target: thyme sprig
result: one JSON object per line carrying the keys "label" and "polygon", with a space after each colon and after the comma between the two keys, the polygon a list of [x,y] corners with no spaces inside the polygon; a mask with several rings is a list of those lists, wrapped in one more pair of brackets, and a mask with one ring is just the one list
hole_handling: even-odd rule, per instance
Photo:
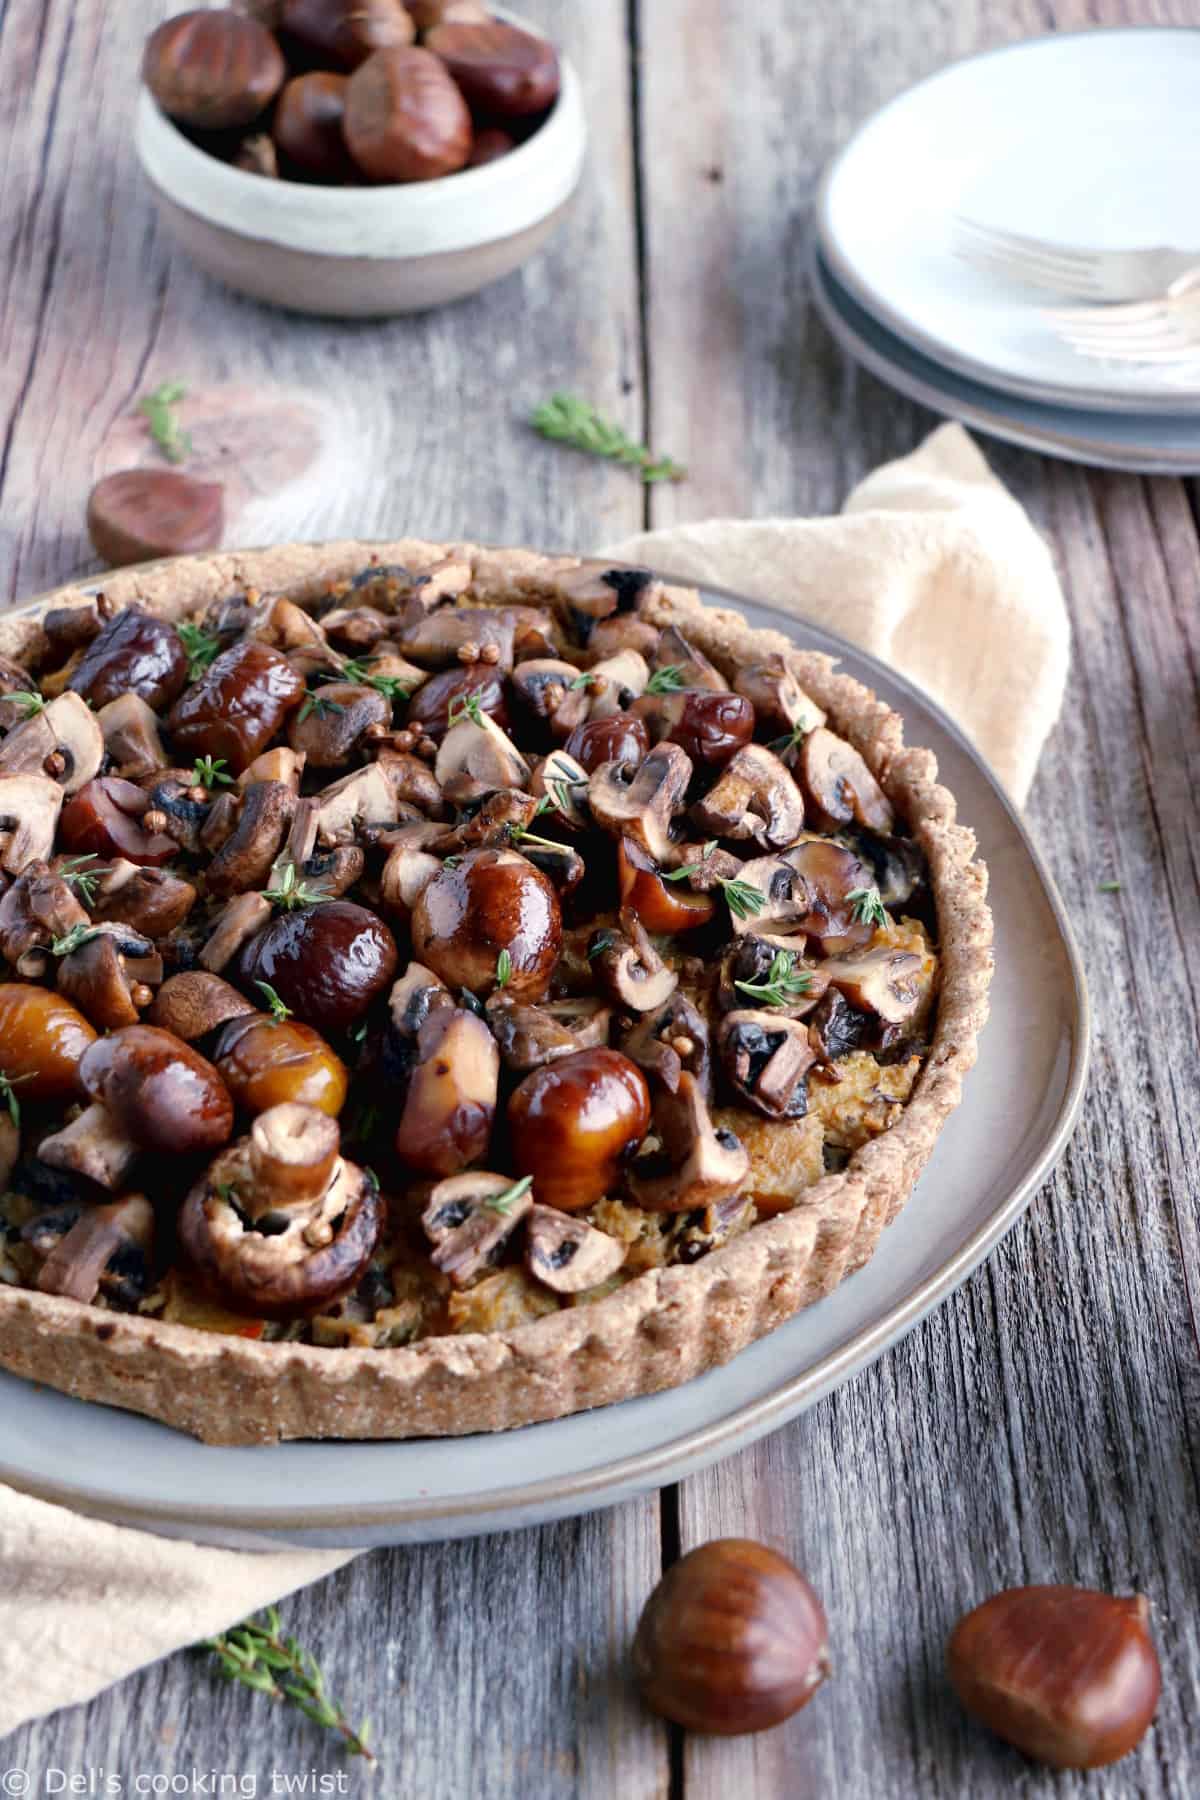
{"label": "thyme sprig", "polygon": [[[764,906],[764,897],[760,891],[749,883],[735,877],[717,878],[731,912],[737,919],[745,919],[758,914]],[[663,873],[661,877],[665,882],[676,882],[684,880],[700,872],[717,847],[717,840],[710,840],[702,846],[701,860],[672,871]]]}
{"label": "thyme sprig", "polygon": [[96,902],[99,879],[112,872],[108,865],[88,869],[87,865],[95,863],[95,853],[87,853],[66,860],[60,867],[58,873],[61,879],[76,892],[84,905],[90,907]]}
{"label": "thyme sprig", "polygon": [[210,789],[219,785],[234,785],[234,778],[223,771],[228,767],[226,759],[207,756],[195,760],[192,776],[193,785],[198,785]]}
{"label": "thyme sprig", "polygon": [[[262,992],[269,1008],[271,1025],[278,1025],[293,1016],[293,1010],[285,1004],[272,985],[262,980],[256,980],[254,985]],[[294,865],[288,866],[294,869]]]}
{"label": "thyme sprig", "polygon": [[186,396],[187,388],[177,380],[160,384],[155,390],[139,399],[139,408],[148,420],[150,433],[168,461],[175,464],[184,462],[192,449],[191,437],[182,429],[175,409]]}
{"label": "thyme sprig", "polygon": [[331,675],[329,679],[340,679],[354,684],[371,686],[390,700],[409,698],[412,691],[400,678],[371,674],[368,662],[355,659],[345,659],[339,676]]}
{"label": "thyme sprig", "polygon": [[97,928],[81,922],[71,927],[67,933],[52,940],[50,947],[52,955],[59,958],[66,957],[101,934]]}
{"label": "thyme sprig", "polygon": [[780,949],[774,955],[765,981],[760,983],[735,981],[734,986],[743,994],[768,1006],[782,1007],[787,1005],[795,998],[810,993],[813,982],[812,970],[797,968],[793,953]]}
{"label": "thyme sprig", "polygon": [[15,1091],[16,1087],[33,1079],[32,1073],[12,1078],[0,1070],[0,1105],[6,1107],[13,1126],[19,1130],[21,1122],[21,1111],[19,1101]]}
{"label": "thyme sprig", "polygon": [[44,710],[47,703],[41,693],[33,689],[29,690],[16,690],[2,697],[13,702],[21,709],[23,719],[28,720],[38,715]]}
{"label": "thyme sprig", "polygon": [[877,885],[850,890],[846,897],[851,904],[853,917],[859,923],[882,927],[888,926],[888,916]]}
{"label": "thyme sprig", "polygon": [[651,450],[629,438],[622,429],[603,417],[591,404],[570,393],[558,391],[534,410],[530,419],[533,429],[547,439],[636,470],[646,484],[686,479],[687,470],[671,458],[656,456]]}
{"label": "thyme sprig", "polygon": [[467,720],[477,725],[483,725],[484,716],[478,696],[474,693],[458,694],[451,700],[447,715],[448,729]]}
{"label": "thyme sprig", "polygon": [[802,715],[794,724],[789,732],[769,742],[766,748],[782,759],[799,746],[810,729],[806,718]]}
{"label": "thyme sprig", "polygon": [[315,713],[319,719],[330,713],[342,714],[347,710],[343,704],[313,692],[308,692],[298,714],[298,722],[302,722]]}
{"label": "thyme sprig", "polygon": [[507,948],[502,948],[498,954],[495,972],[495,984],[497,991],[505,988],[511,980],[513,971],[512,957]]}
{"label": "thyme sprig", "polygon": [[278,1610],[270,1606],[259,1621],[254,1618],[218,1636],[205,1640],[197,1647],[212,1653],[224,1675],[277,1701],[292,1704],[313,1723],[341,1735],[346,1753],[376,1761],[368,1742],[369,1722],[352,1727],[343,1706],[329,1695],[325,1676],[312,1654],[301,1646],[294,1636],[283,1634]]}
{"label": "thyme sprig", "polygon": [[331,896],[325,888],[307,883],[299,876],[295,862],[289,862],[285,867],[276,887],[264,891],[264,897],[273,905],[285,911],[297,910],[302,907],[316,905],[328,900]]}
{"label": "thyme sprig", "polygon": [[655,670],[648,680],[645,691],[646,695],[660,695],[682,690],[685,686],[683,666],[670,664]]}
{"label": "thyme sprig", "polygon": [[175,627],[188,659],[189,665],[189,680],[195,682],[216,658],[220,651],[220,638],[215,634],[205,632],[202,627],[192,622],[185,621]]}
{"label": "thyme sprig", "polygon": [[483,1203],[484,1208],[505,1217],[510,1216],[515,1205],[529,1191],[533,1184],[533,1176],[525,1176],[501,1193],[486,1199]]}

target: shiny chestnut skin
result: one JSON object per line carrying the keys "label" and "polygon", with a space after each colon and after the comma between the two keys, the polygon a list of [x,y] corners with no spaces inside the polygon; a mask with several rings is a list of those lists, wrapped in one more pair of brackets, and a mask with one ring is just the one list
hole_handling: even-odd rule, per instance
{"label": "shiny chestnut skin", "polygon": [[144,82],[163,111],[178,123],[197,130],[223,131],[248,125],[265,109],[283,84],[287,72],[283,55],[271,34],[257,20],[232,11],[193,10],[168,19],[151,34],[145,46],[142,70]]}
{"label": "shiny chestnut skin", "polygon": [[403,182],[432,179],[453,173],[467,165],[472,145],[472,121],[465,100],[441,61],[426,49],[410,48],[377,51],[356,69],[348,84],[343,130],[349,150],[357,166],[375,182]]}
{"label": "shiny chestnut skin", "polygon": [[231,1138],[234,1120],[233,1100],[215,1068],[190,1045],[160,1028],[141,1024],[126,1026],[98,1040],[85,1052],[80,1065],[80,1080],[88,1096],[110,1110],[132,1139],[145,1149],[164,1154],[184,1155],[219,1148]]}
{"label": "shiny chestnut skin", "polygon": [[514,138],[506,131],[498,127],[490,127],[476,133],[469,162],[470,167],[484,166],[498,160],[511,153],[517,147]]}
{"label": "shiny chestnut skin", "polygon": [[622,1157],[644,1138],[650,1122],[650,1094],[642,1071],[617,1050],[599,1048],[570,1054],[533,1071],[520,1082],[508,1102],[508,1119],[512,1135],[514,1165],[518,1174],[533,1176],[536,1201],[572,1213],[583,1209],[604,1197],[617,1183]]}
{"label": "shiny chestnut skin", "polygon": [[299,1020],[254,1016],[237,1018],[223,1028],[213,1053],[215,1065],[240,1108],[255,1115],[284,1102],[303,1102],[336,1118],[345,1101],[350,1076],[344,1064],[315,1029]]}
{"label": "shiny chestnut skin", "polygon": [[589,774],[606,762],[613,761],[636,766],[649,754],[650,735],[644,720],[628,712],[585,722],[572,731],[564,746],[565,752],[577,760]]}
{"label": "shiny chestnut skin", "polygon": [[224,528],[224,488],[220,483],[204,482],[178,470],[135,468],[106,475],[92,488],[87,507],[87,530],[99,558],[113,568],[164,556],[197,552],[219,546]]}
{"label": "shiny chestnut skin", "polygon": [[1034,1759],[1058,1768],[1093,1769],[1119,1760],[1138,1744],[1155,1717],[1161,1689],[1161,1670],[1147,1627],[1149,1607],[1143,1596],[1119,1597],[1062,1584],[1011,1589],[998,1593],[959,1620],[947,1645],[947,1672],[964,1708],[992,1731]]}
{"label": "shiny chestnut skin", "polygon": [[173,703],[188,681],[188,660],[177,632],[169,623],[130,606],[108,621],[89,646],[67,685],[97,709],[131,691],[157,711]]}
{"label": "shiny chestnut skin", "polygon": [[654,1711],[696,1733],[741,1735],[775,1727],[806,1704],[829,1672],[827,1623],[821,1602],[803,1575],[786,1559],[762,1544],[747,1539],[723,1539],[703,1544],[673,1564],[651,1594],[638,1625],[632,1656],[634,1673],[646,1702]]}
{"label": "shiny chestnut skin", "polygon": [[43,987],[5,982],[0,985],[0,1070],[10,1083],[18,1084],[17,1100],[65,1100],[77,1098],[80,1092],[79,1066],[85,1052],[97,1039],[96,1031],[82,1013],[64,997]]}
{"label": "shiny chestnut skin", "polygon": [[336,72],[316,71],[298,76],[287,83],[277,101],[272,126],[273,142],[296,172],[321,182],[340,182],[350,177],[355,169],[342,133],[347,77]]}
{"label": "shiny chestnut skin", "polygon": [[506,991],[516,1001],[539,999],[548,988],[562,943],[562,919],[557,895],[549,878],[514,850],[485,849],[472,852],[453,868],[445,868],[423,889],[412,911],[413,956],[453,988],[465,987],[483,998],[495,990],[498,958],[506,950],[512,963]]}
{"label": "shiny chestnut skin", "polygon": [[665,882],[652,858],[633,840],[623,837],[618,845],[617,862],[619,891],[621,907],[633,913],[649,932],[673,934],[697,928],[710,922],[717,908],[712,894],[693,892],[684,885]]}
{"label": "shiny chestnut skin", "polygon": [[739,694],[698,689],[688,689],[672,693],[645,696],[635,701],[630,710],[631,716],[645,721],[655,742],[671,741],[683,748],[694,764],[720,767],[751,740],[756,722],[753,705]]}
{"label": "shiny chestnut skin", "polygon": [[505,677],[492,665],[480,664],[451,669],[433,675],[418,688],[409,703],[405,722],[411,727],[420,726],[423,732],[438,741],[446,734],[450,705],[460,697],[475,696],[481,710],[493,718],[503,729],[510,724]]}
{"label": "shiny chestnut skin", "polygon": [[163,867],[179,854],[175,840],[163,833],[145,831],[140,820],[149,807],[149,798],[143,789],[116,776],[95,777],[64,805],[58,825],[57,849],[70,854],[92,853],[102,857],[118,857],[145,867]]}
{"label": "shiny chestnut skin", "polygon": [[285,657],[258,640],[241,639],[219,655],[200,678],[180,696],[165,722],[180,757],[207,756],[225,759],[231,774],[241,774],[277,733],[291,712],[300,705],[306,690],[305,678]]}
{"label": "shiny chestnut skin", "polygon": [[280,21],[281,29],[324,67],[352,71],[375,51],[412,45],[417,30],[402,0],[283,0]]}
{"label": "shiny chestnut skin", "polygon": [[391,933],[377,915],[350,901],[333,901],[278,915],[245,947],[239,963],[243,984],[252,994],[254,981],[267,982],[299,1018],[321,1032],[346,1031],[390,985],[397,967],[397,949]]}
{"label": "shiny chestnut skin", "polygon": [[429,50],[442,59],[473,110],[494,120],[516,119],[543,112],[553,104],[559,92],[560,78],[558,55],[553,45],[547,40],[497,19],[482,24],[445,22],[427,32],[424,40]]}

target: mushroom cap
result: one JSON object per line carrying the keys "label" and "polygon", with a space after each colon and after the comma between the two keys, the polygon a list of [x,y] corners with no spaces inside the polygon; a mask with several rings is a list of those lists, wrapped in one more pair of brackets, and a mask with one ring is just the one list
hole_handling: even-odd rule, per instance
{"label": "mushroom cap", "polygon": [[854,819],[861,825],[882,833],[891,833],[896,819],[891,804],[860,753],[844,739],[822,726],[808,733],[803,742],[800,757],[801,778],[818,820],[826,829],[834,830]]}
{"label": "mushroom cap", "polygon": [[208,866],[206,879],[208,891],[220,899],[237,893],[261,889],[267,881],[296,809],[297,801],[289,785],[277,781],[259,781],[245,787],[239,820]]}
{"label": "mushroom cap", "polygon": [[668,862],[671,852],[670,824],[677,808],[682,807],[693,772],[690,759],[679,746],[664,742],[651,751],[635,770],[617,762],[601,764],[591,775],[587,799],[596,822],[610,831],[633,838],[658,863]]}
{"label": "mushroom cap", "polygon": [[11,876],[19,876],[32,862],[48,860],[54,848],[55,833],[63,803],[63,790],[57,783],[41,773],[16,774],[0,772],[0,870]]}
{"label": "mushroom cap", "polygon": [[737,841],[752,840],[766,849],[781,849],[794,843],[804,825],[804,798],[783,761],[763,745],[749,742],[727,764],[719,780],[692,808],[693,817],[716,836]]}
{"label": "mushroom cap", "polygon": [[496,987],[498,958],[506,951],[512,967],[506,991],[517,1000],[536,1000],[547,990],[562,943],[562,916],[553,883],[524,856],[513,850],[485,849],[469,853],[453,869],[444,868],[421,892],[412,911],[413,954],[452,987],[464,987],[485,996]]}
{"label": "mushroom cap", "polygon": [[564,1294],[576,1294],[597,1286],[613,1275],[626,1259],[627,1247],[623,1242],[555,1208],[535,1204],[530,1210],[526,1235],[526,1265],[532,1275],[553,1291]]}
{"label": "mushroom cap", "polygon": [[116,1031],[92,1044],[81,1059],[80,1078],[87,1095],[110,1111],[130,1137],[142,1148],[166,1154],[184,1154],[220,1148],[232,1135],[234,1116],[233,1100],[215,1068],[189,1045],[159,1027],[137,1024]]}
{"label": "mushroom cap", "polygon": [[107,923],[91,927],[77,947],[59,961],[57,976],[59,990],[72,1000],[101,1031],[136,1024],[140,1016],[131,991],[135,982],[158,982],[162,976],[162,961],[151,942],[125,925]]}
{"label": "mushroom cap", "polygon": [[147,1015],[147,1022],[168,1031],[185,1042],[196,1041],[230,1020],[255,1013],[255,1008],[233,985],[220,977],[202,970],[188,970],[169,977],[160,988]]}

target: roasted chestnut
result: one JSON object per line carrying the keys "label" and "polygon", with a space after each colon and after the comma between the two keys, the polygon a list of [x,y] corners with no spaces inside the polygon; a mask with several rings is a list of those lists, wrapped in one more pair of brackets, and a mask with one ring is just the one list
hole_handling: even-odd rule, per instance
{"label": "roasted chestnut", "polygon": [[517,1173],[532,1176],[537,1202],[571,1212],[583,1210],[612,1191],[619,1179],[622,1158],[631,1153],[645,1135],[650,1123],[650,1092],[641,1069],[618,1051],[600,1047],[560,1058],[526,1076],[512,1093],[507,1109]]}
{"label": "roasted chestnut", "polygon": [[279,914],[245,947],[239,963],[244,985],[265,981],[293,1012],[320,1032],[347,1030],[390,985],[397,965],[396,945],[390,931],[375,914],[352,902],[334,901]]}
{"label": "roasted chestnut", "polygon": [[476,133],[469,161],[469,167],[480,167],[500,159],[509,154],[516,148],[516,142],[508,132],[498,127],[490,127]]}
{"label": "roasted chestnut", "polygon": [[272,127],[274,144],[296,171],[321,182],[342,182],[355,170],[342,133],[347,77],[334,72],[316,71],[298,76],[286,84],[276,105]]}
{"label": "roasted chestnut", "polygon": [[134,693],[156,711],[171,705],[187,683],[189,661],[174,626],[135,607],[127,607],[108,621],[86,650],[67,685],[97,710],[128,693]]}
{"label": "roasted chestnut", "polygon": [[636,713],[636,706],[628,712],[588,721],[573,729],[564,746],[565,752],[577,760],[589,775],[604,763],[611,762],[632,766],[639,764],[649,752],[650,738],[646,723]]}
{"label": "roasted chestnut", "polygon": [[473,697],[481,711],[492,717],[497,724],[506,730],[510,722],[504,674],[493,665],[480,663],[446,670],[433,675],[421,685],[408,704],[407,725],[439,741],[447,732],[449,709],[458,701]]}
{"label": "roasted chestnut", "polygon": [[411,48],[375,51],[351,76],[347,90],[343,134],[357,166],[376,182],[404,182],[437,178],[457,171],[467,164],[472,145],[472,120],[466,102],[442,61],[423,48]]}
{"label": "roasted chestnut", "polygon": [[181,1155],[220,1148],[232,1134],[234,1115],[232,1098],[214,1067],[192,1047],[161,1028],[139,1024],[117,1030],[91,1045],[80,1062],[80,1081],[90,1098],[105,1108],[139,1147],[161,1153]]}
{"label": "roasted chestnut", "polygon": [[283,0],[280,23],[282,30],[325,65],[350,71],[356,68],[375,51],[412,45],[417,29],[402,0]]}
{"label": "roasted chestnut", "polygon": [[282,1103],[302,1103],[337,1117],[345,1101],[349,1078],[345,1065],[315,1029],[299,1020],[255,1015],[231,1020],[222,1032],[213,1054],[216,1067],[239,1106],[255,1115]]}
{"label": "roasted chestnut", "polygon": [[90,491],[87,512],[87,530],[97,554],[107,564],[116,567],[170,555],[193,553],[218,546],[224,529],[224,488],[218,483],[204,482],[176,470],[136,468],[107,475]]}
{"label": "roasted chestnut", "polygon": [[175,839],[160,831],[146,831],[140,821],[149,809],[149,797],[141,787],[110,775],[90,781],[66,803],[59,820],[58,848],[73,854],[91,853],[104,857],[116,857],[144,867],[160,867],[171,861],[179,852]]}
{"label": "roasted chestnut", "polygon": [[189,755],[225,759],[232,773],[240,775],[263,750],[302,700],[306,690],[304,676],[282,655],[257,639],[242,639],[220,654],[196,683],[183,692],[167,719],[167,729],[174,739],[177,750]]}
{"label": "roasted chestnut", "polygon": [[646,695],[636,700],[630,709],[630,716],[645,722],[654,741],[670,741],[680,745],[695,764],[720,767],[752,738],[756,715],[750,701],[737,694],[700,689],[687,690]]}
{"label": "roasted chestnut", "polygon": [[546,111],[554,102],[559,92],[559,60],[554,47],[548,40],[498,20],[475,24],[464,22],[439,24],[425,34],[424,44],[444,62],[474,111],[493,119],[516,119]]}
{"label": "roasted chestnut", "polygon": [[287,70],[281,50],[268,30],[256,20],[233,11],[200,9],[180,14],[163,22],[148,38],[143,57],[143,79],[159,106],[175,121],[196,130],[222,131],[248,125],[265,109],[284,82]]}
{"label": "roasted chestnut", "polygon": [[445,867],[421,892],[412,911],[413,955],[452,987],[465,987],[483,998],[500,986],[516,1000],[535,1000],[546,992],[561,947],[563,922],[553,883],[526,858],[513,850],[482,850],[472,852],[453,868]]}
{"label": "roasted chestnut", "polygon": [[8,1084],[17,1088],[17,1100],[64,1100],[76,1098],[81,1091],[78,1068],[84,1054],[97,1038],[96,1030],[76,1007],[63,997],[47,989],[26,984],[0,983],[0,1069]]}

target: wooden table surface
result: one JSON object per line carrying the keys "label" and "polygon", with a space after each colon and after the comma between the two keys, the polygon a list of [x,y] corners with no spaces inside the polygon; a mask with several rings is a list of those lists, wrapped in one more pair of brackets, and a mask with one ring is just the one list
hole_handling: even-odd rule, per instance
{"label": "wooden table surface", "polygon": [[[879,1800],[1005,1795],[1188,1796],[1200,1786],[1194,1733],[1200,1369],[1196,1337],[1200,848],[1195,797],[1200,780],[1200,539],[1190,484],[1095,473],[991,445],[992,460],[1055,544],[1075,628],[1074,668],[1065,716],[1044,758],[1029,812],[1077,925],[1097,1014],[1094,1073],[1087,1110],[1066,1160],[1021,1224],[967,1284],[897,1348],[791,1426],[705,1475],[615,1511],[517,1535],[369,1556],[285,1605],[285,1616],[373,1725],[384,1763],[375,1791],[422,1800],[830,1795]],[[236,539],[413,532],[588,549],[643,525],[719,514],[827,513],[871,465],[911,448],[934,421],[848,364],[813,315],[802,268],[812,192],[822,166],[861,118],[918,77],[975,49],[1055,28],[1195,20],[1187,0],[754,0],[524,0],[577,61],[594,132],[586,185],[568,223],[540,261],[478,300],[427,318],[351,326],[285,317],[226,294],[173,254],[158,230],[128,144],[138,45],[161,7],[10,0],[0,8],[3,188],[0,325],[0,578],[4,600],[45,589],[85,563],[84,500],[95,471],[122,461],[135,397],[167,377],[207,389],[243,423],[197,427],[197,448],[249,496]],[[944,1686],[941,1646],[956,1615],[999,1586],[1049,1579],[1148,1594],[1167,1677],[1159,1721],[1136,1756],[1104,1775],[1055,1777],[1035,1769],[966,1723]],[[789,1551],[814,1580],[831,1616],[836,1675],[811,1708],[757,1740],[682,1740],[638,1709],[623,1663],[638,1611],[662,1568],[687,1547],[723,1533],[765,1537]],[[268,1793],[269,1770],[338,1769],[332,1744],[297,1715],[213,1679],[205,1662],[183,1654],[0,1744],[0,1765],[82,1772],[233,1772]],[[531,406],[559,385],[578,391],[691,466],[687,484],[644,492],[629,475],[538,442],[522,423]],[[262,406],[294,409],[288,455],[254,459]],[[361,1764],[350,1764],[348,1792],[367,1792]]]}

